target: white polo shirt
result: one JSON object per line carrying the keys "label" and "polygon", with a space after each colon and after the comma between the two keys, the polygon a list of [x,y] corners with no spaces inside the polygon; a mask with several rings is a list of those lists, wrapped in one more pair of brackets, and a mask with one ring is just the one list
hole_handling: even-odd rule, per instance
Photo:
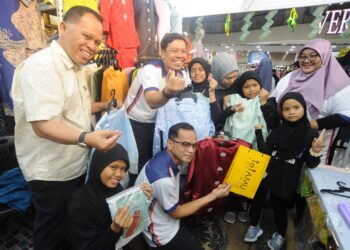
{"label": "white polo shirt", "polygon": [[[157,109],[150,108],[144,97],[144,93],[151,90],[160,91],[166,86],[166,81],[167,71],[162,60],[156,60],[151,62],[139,70],[136,76],[131,85],[127,96],[125,100],[125,106],[128,114],[130,118],[136,121],[146,123],[155,123],[155,120]],[[185,80],[185,85],[189,84],[189,79],[184,71],[177,71],[177,74],[181,74],[181,75]]]}
{"label": "white polo shirt", "polygon": [[26,180],[67,181],[78,177],[86,172],[87,158],[88,150],[75,145],[65,145],[53,142],[49,140],[38,137],[32,129],[31,122],[46,120],[53,120],[80,131],[91,131],[91,100],[85,79],[81,71],[80,67],[74,64],[67,54],[57,42],[53,41],[50,46],[31,56],[17,67],[14,76],[11,93],[14,104],[14,111],[16,124],[15,129],[15,142],[16,152],[19,164]]}
{"label": "white polo shirt", "polygon": [[150,214],[151,224],[143,233],[149,246],[154,247],[164,245],[170,242],[174,238],[180,227],[180,220],[172,218],[169,214],[173,212],[177,207],[179,203],[180,183],[180,178],[179,169],[167,151],[163,150],[155,155],[143,168],[138,177],[135,184],[136,185],[142,182],[148,183],[152,185],[153,193],[154,198],[150,206]]}

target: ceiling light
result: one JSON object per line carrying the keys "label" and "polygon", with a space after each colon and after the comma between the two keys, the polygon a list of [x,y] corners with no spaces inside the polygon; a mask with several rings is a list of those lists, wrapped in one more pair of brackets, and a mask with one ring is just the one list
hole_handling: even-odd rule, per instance
{"label": "ceiling light", "polygon": [[231,47],[230,51],[234,51],[233,47],[232,49]]}
{"label": "ceiling light", "polygon": [[230,46],[228,45],[224,46],[227,48],[230,48]]}
{"label": "ceiling light", "polygon": [[255,47],[259,49],[260,47],[261,46],[257,46]]}
{"label": "ceiling light", "polygon": [[332,48],[336,48],[338,46],[334,45],[333,44]]}
{"label": "ceiling light", "polygon": [[295,46],[291,46],[292,50],[293,49],[297,48]]}

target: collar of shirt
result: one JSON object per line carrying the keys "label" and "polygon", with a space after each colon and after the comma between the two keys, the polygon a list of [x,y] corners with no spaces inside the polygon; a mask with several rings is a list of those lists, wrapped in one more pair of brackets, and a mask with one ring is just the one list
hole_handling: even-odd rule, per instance
{"label": "collar of shirt", "polygon": [[67,53],[56,41],[52,41],[50,47],[55,55],[54,59],[55,58],[58,62],[57,63],[58,69],[59,67],[61,71],[60,65],[64,65],[66,69],[62,69],[63,71],[67,70],[72,69],[76,72],[80,71],[82,69],[82,65],[78,65],[74,63]]}
{"label": "collar of shirt", "polygon": [[172,170],[175,176],[178,174],[179,170],[179,169],[177,165],[173,160],[170,154],[170,153],[165,150],[167,158],[168,158],[168,163]]}
{"label": "collar of shirt", "polygon": [[[162,77],[166,77],[168,73],[168,71],[165,66],[164,62],[161,58],[160,60],[155,60],[150,62],[150,64],[155,65],[153,66],[159,67],[161,68],[162,76]],[[176,76],[183,77],[183,72],[180,70],[176,70],[175,72]]]}

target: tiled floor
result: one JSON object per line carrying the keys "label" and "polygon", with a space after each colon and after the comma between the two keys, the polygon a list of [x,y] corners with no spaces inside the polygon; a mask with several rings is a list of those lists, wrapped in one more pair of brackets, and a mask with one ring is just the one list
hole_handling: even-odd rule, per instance
{"label": "tiled floor", "polygon": [[[256,243],[249,244],[244,242],[243,239],[247,229],[249,223],[243,223],[237,220],[234,224],[229,224],[222,220],[222,224],[225,228],[227,232],[229,240],[227,250],[263,250],[268,249],[267,242],[275,231],[274,222],[273,217],[272,210],[264,210],[264,213],[262,217],[260,225],[264,232],[262,236],[258,240]],[[287,243],[284,249],[287,250],[292,250],[296,249],[295,244],[294,227],[294,223],[289,215],[287,235]]]}
{"label": "tiled floor", "polygon": [[21,214],[14,212],[10,214],[1,220],[0,225],[0,250],[10,249],[13,250],[26,250],[33,249],[32,244],[32,227],[34,219],[34,214],[32,209],[29,209],[29,211],[23,214]]}
{"label": "tiled floor", "polygon": [[[10,249],[13,250],[22,250],[33,249],[31,241],[32,228],[34,217],[33,210],[30,210],[24,214],[13,213],[0,223],[0,250]],[[228,224],[221,218],[224,216],[220,216],[220,223],[222,227],[226,232],[228,242],[224,245],[227,245],[226,250],[263,250],[268,249],[266,242],[271,236],[274,231],[272,214],[271,210],[265,210],[263,218],[261,222],[261,226],[264,230],[264,234],[259,239],[257,243],[253,244],[247,244],[242,241],[248,224],[237,221],[233,224]],[[294,235],[294,222],[289,218],[289,226],[287,234],[288,241],[285,249],[288,250],[297,249],[295,244]],[[214,249],[217,250],[223,250],[221,249]]]}

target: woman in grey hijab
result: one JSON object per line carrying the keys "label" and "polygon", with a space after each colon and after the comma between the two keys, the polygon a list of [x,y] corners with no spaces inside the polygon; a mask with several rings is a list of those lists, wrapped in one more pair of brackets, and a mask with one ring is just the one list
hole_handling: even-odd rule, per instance
{"label": "woman in grey hijab", "polygon": [[233,56],[226,53],[220,53],[213,58],[211,67],[212,77],[209,77],[209,94],[211,109],[211,115],[217,131],[222,129],[225,121],[223,113],[230,110],[223,111],[223,101],[224,97],[228,95],[233,94],[234,90],[234,83],[237,78],[239,73],[237,61]]}

